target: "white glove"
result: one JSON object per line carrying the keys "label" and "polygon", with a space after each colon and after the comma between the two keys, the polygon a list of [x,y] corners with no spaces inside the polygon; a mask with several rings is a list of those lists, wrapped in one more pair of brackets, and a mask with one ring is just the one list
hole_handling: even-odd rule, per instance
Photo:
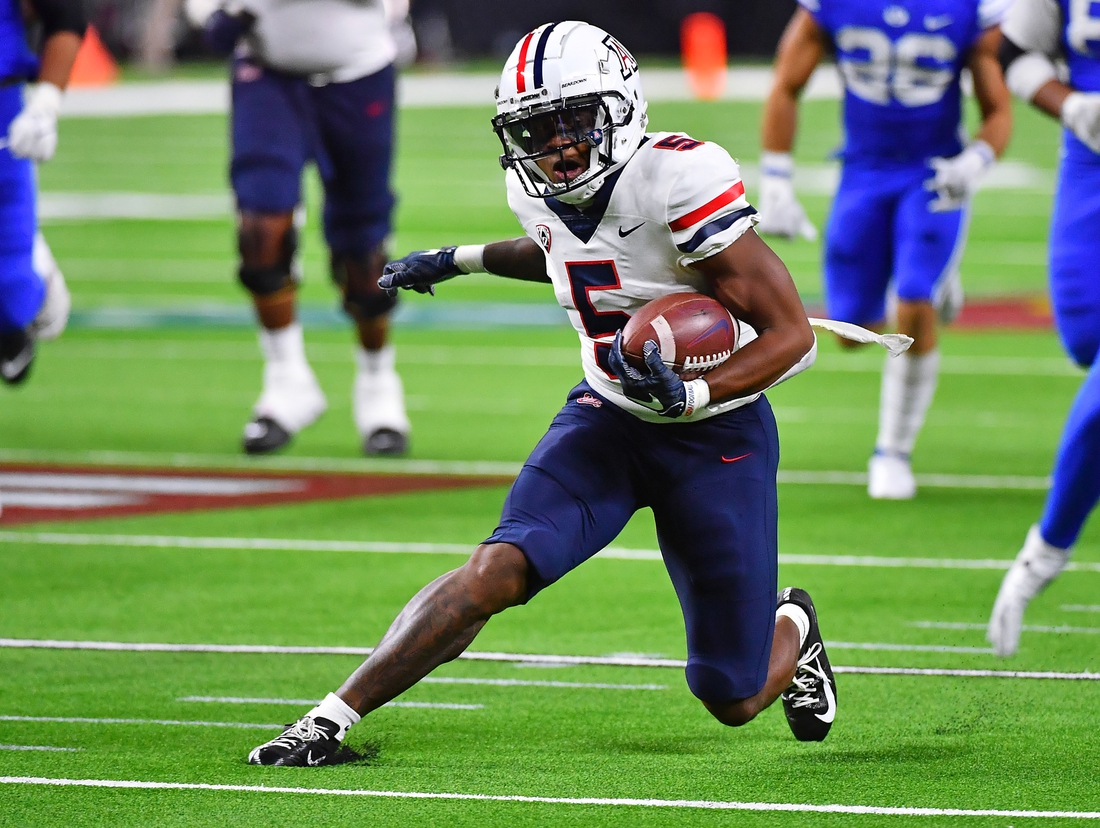
{"label": "white glove", "polygon": [[1069,551],[1054,547],[1043,541],[1038,525],[1032,525],[1024,545],[1003,580],[995,601],[987,631],[987,638],[992,644],[997,655],[1006,656],[1014,654],[1017,650],[1022,627],[1023,614],[1030,600],[1058,575],[1065,566],[1069,556]]}
{"label": "white glove", "polygon": [[29,93],[23,110],[10,124],[8,134],[8,147],[13,155],[37,161],[48,161],[54,154],[57,144],[57,121],[62,92],[57,86],[47,82],[39,82],[33,91]]}
{"label": "white glove", "polygon": [[925,188],[936,192],[937,198],[930,203],[929,207],[934,213],[961,209],[968,199],[976,190],[981,179],[996,160],[996,156],[989,144],[981,140],[975,140],[957,155],[949,158],[940,157],[932,158],[929,162],[934,171],[934,177],[925,183]]}
{"label": "white glove", "polygon": [[800,236],[812,242],[818,237],[817,230],[807,217],[804,209],[795,195],[792,182],[793,162],[789,153],[763,152],[761,158],[761,170],[758,232],[792,238]]}
{"label": "white glove", "polygon": [[1066,97],[1062,106],[1061,117],[1062,124],[1069,129],[1094,152],[1100,153],[1100,93],[1090,93],[1074,92]]}
{"label": "white glove", "polygon": [[193,28],[200,29],[204,28],[208,19],[222,6],[221,0],[185,0],[184,8],[185,16]]}

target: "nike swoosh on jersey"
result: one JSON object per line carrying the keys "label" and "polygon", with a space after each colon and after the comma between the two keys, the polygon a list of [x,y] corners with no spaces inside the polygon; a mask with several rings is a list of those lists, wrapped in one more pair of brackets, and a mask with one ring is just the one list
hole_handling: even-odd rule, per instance
{"label": "nike swoosh on jersey", "polygon": [[935,16],[931,15],[926,15],[924,19],[924,25],[927,30],[934,31],[947,27],[953,22],[952,16],[948,14]]}
{"label": "nike swoosh on jersey", "polygon": [[622,227],[619,227],[618,231],[620,238],[624,238],[628,236],[632,233],[641,228],[645,224],[644,220],[643,222],[634,227],[624,231]]}
{"label": "nike swoosh on jersey", "polygon": [[826,680],[824,683],[824,690],[828,708],[824,714],[815,713],[814,716],[824,723],[829,724],[833,722],[835,718],[836,708],[836,701],[831,682]]}
{"label": "nike swoosh on jersey", "polygon": [[738,456],[730,458],[723,456],[721,458],[722,463],[733,463],[751,456],[752,452]]}

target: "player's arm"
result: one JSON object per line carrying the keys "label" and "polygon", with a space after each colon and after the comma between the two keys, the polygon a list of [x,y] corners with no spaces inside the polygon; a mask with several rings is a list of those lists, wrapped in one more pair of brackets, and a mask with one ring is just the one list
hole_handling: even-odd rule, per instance
{"label": "player's arm", "polygon": [[970,143],[958,154],[952,157],[935,157],[929,162],[934,171],[933,177],[925,186],[938,195],[929,205],[933,211],[948,211],[961,209],[976,190],[981,180],[1007,147],[1012,128],[1011,99],[998,57],[1001,33],[995,25],[984,30],[971,49],[967,64],[973,78],[974,92],[981,114],[981,124]]}
{"label": "player's arm", "polygon": [[689,266],[707,276],[716,298],[737,318],[750,324],[758,333],[759,337],[737,351],[722,365],[705,374],[712,402],[741,397],[764,390],[773,385],[813,350],[816,341],[795,285],[784,263],[752,229],[718,253]]}
{"label": "player's arm", "polygon": [[1054,60],[1060,54],[1061,8],[1055,0],[1016,0],[1002,26],[1004,36],[998,55],[1009,89],[1018,97],[1058,120],[1094,151],[1100,153],[1100,93],[1079,92],[1059,79]]}
{"label": "player's arm", "polygon": [[63,91],[67,86],[87,23],[80,0],[29,0],[30,10],[42,26],[43,38],[40,59],[40,69],[34,91],[28,94],[23,111],[9,124],[8,145],[14,155],[43,162],[53,156],[57,143],[57,121]]}
{"label": "player's arm", "polygon": [[433,250],[415,251],[398,260],[386,263],[378,285],[392,294],[399,288],[411,289],[417,292],[434,294],[434,285],[465,273],[484,272],[524,281],[549,282],[543,250],[531,238],[522,237],[514,239],[479,245],[452,246]]}
{"label": "player's arm", "polygon": [[811,240],[816,237],[816,230],[807,218],[793,191],[793,163],[791,152],[796,134],[800,94],[829,47],[829,37],[808,11],[800,7],[787,25],[778,47],[774,70],[773,86],[766,102],[762,120],[761,146],[760,231],[788,237],[799,235]]}

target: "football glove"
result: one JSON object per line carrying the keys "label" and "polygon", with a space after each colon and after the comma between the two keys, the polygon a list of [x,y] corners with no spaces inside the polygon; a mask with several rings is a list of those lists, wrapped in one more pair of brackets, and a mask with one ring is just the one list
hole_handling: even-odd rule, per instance
{"label": "football glove", "polygon": [[400,259],[386,264],[378,283],[390,296],[396,295],[398,288],[410,289],[420,293],[434,294],[436,284],[459,275],[463,272],[455,263],[455,245],[438,249],[413,252]]}
{"label": "football glove", "polygon": [[800,236],[811,242],[818,237],[817,229],[809,220],[794,192],[792,181],[793,161],[788,153],[763,152],[761,160],[761,175],[758,232],[792,238]]}
{"label": "football glove", "polygon": [[675,418],[692,415],[698,407],[705,406],[709,400],[709,388],[705,380],[699,379],[686,383],[663,362],[657,343],[651,340],[646,342],[643,347],[644,369],[639,370],[626,363],[622,353],[622,330],[616,333],[609,357],[609,366],[621,383],[624,396],[655,411],[662,417]]}
{"label": "football glove", "polygon": [[53,84],[40,81],[29,95],[22,111],[11,121],[8,132],[8,147],[13,155],[37,161],[46,161],[52,158],[57,146],[57,120],[61,102],[62,91]]}
{"label": "football glove", "polygon": [[961,209],[969,198],[976,190],[981,179],[996,160],[994,151],[985,141],[975,140],[960,153],[950,158],[940,157],[931,158],[929,162],[934,172],[933,177],[925,182],[925,188],[936,192],[936,198],[929,203],[929,209],[933,212],[943,212]]}
{"label": "football glove", "polygon": [[1075,136],[1096,153],[1100,153],[1100,93],[1090,93],[1074,92],[1066,97],[1062,106],[1061,117],[1062,124],[1073,132]]}

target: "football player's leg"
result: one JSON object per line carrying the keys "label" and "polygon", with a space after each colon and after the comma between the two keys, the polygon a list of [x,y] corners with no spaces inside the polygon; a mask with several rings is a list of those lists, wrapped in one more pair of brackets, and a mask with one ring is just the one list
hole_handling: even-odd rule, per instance
{"label": "football player's leg", "polygon": [[882,377],[878,434],[874,453],[869,464],[868,490],[871,497],[885,499],[910,499],[917,493],[909,458],[923,425],[937,386],[940,356],[937,346],[937,313],[933,300],[937,291],[957,269],[965,237],[964,211],[933,213],[926,208],[930,194],[922,188],[923,169],[914,172],[912,186],[900,203],[895,225],[896,251],[897,330],[914,338],[913,346],[906,353],[885,360]]}
{"label": "football player's leg", "polygon": [[310,125],[303,120],[305,90],[293,80],[270,76],[247,62],[238,62],[234,71],[232,124],[233,150],[231,177],[238,205],[239,280],[251,296],[260,325],[260,342],[264,357],[263,389],[244,432],[243,446],[248,453],[265,453],[284,447],[293,435],[316,420],[326,408],[326,402],[305,356],[302,331],[296,316],[298,230],[294,213],[300,197],[300,172],[308,154]]}
{"label": "football player's leg", "polygon": [[354,419],[365,453],[372,455],[402,454],[407,450],[410,425],[405,409],[403,387],[396,370],[394,349],[389,340],[389,320],[397,300],[377,287],[387,257],[386,240],[391,228],[390,221],[394,200],[390,185],[393,132],[394,71],[389,67],[373,75],[348,83],[331,85],[313,91],[325,146],[324,160],[319,161],[325,186],[325,235],[331,251],[332,274],[343,295],[344,308],[356,327],[358,346],[356,350],[357,369],[352,394]]}
{"label": "football player's leg", "polygon": [[[46,295],[46,285],[34,269],[35,203],[33,168],[30,161],[15,158],[6,150],[0,149],[0,380],[11,385],[27,379],[34,355],[33,322],[43,306]],[[5,93],[0,99],[0,103],[6,103],[10,95]]]}
{"label": "football player's leg", "polygon": [[[668,428],[652,438],[654,466],[647,468],[646,479],[651,482],[645,497],[654,510],[661,550],[683,610],[688,644],[687,682],[692,692],[719,721],[732,727],[745,724],[792,687],[799,676],[805,686],[796,692],[814,695],[812,704],[799,704],[795,718],[824,712],[830,723],[835,712],[835,689],[828,673],[828,693],[823,682],[828,666],[816,632],[816,618],[804,610],[776,609],[777,507],[775,478],[779,455],[778,434],[768,401],[762,398],[754,404],[704,422],[672,441],[658,442]],[[791,721],[793,731],[801,739],[802,722]],[[820,674],[811,682],[807,670],[817,669]],[[722,491],[721,499],[700,495]]]}
{"label": "football player's leg", "polygon": [[322,764],[331,761],[345,732],[360,718],[399,695],[439,665],[460,655],[492,615],[524,602],[600,550],[619,533],[637,506],[627,470],[632,443],[627,422],[635,418],[601,401],[599,407],[575,402],[588,388],[582,384],[572,395],[528,460],[509,493],[498,529],[477,549],[466,564],[426,585],[399,614],[369,658],[333,693],[280,736],[251,751],[251,763],[291,765]]}
{"label": "football player's leg", "polygon": [[[885,298],[893,262],[892,242],[893,234],[892,218],[895,208],[896,194],[891,187],[891,182],[860,168],[846,165],[830,213],[826,230],[823,269],[826,310],[830,318],[878,330],[883,329],[886,313]],[[838,342],[845,348],[858,347],[857,343],[838,337]]]}
{"label": "football player's leg", "polygon": [[1000,656],[1012,655],[1018,648],[1025,610],[1031,599],[1063,569],[1084,524],[1100,498],[1100,477],[1095,473],[1100,461],[1100,302],[1100,286],[1095,278],[1095,263],[1100,251],[1095,229],[1100,219],[1100,185],[1095,171],[1063,161],[1050,234],[1051,295],[1057,327],[1066,349],[1078,364],[1091,367],[1070,409],[1054,464],[1052,480],[1040,522],[1030,528],[1025,543],[1002,582],[991,615],[987,636]]}

